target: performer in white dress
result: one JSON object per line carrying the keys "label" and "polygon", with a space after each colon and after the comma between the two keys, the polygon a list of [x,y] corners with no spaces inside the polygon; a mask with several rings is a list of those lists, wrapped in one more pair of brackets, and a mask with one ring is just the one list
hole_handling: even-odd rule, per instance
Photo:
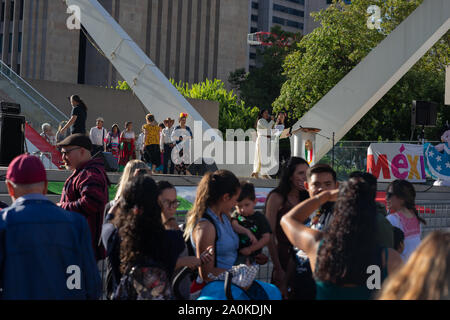
{"label": "performer in white dress", "polygon": [[269,178],[266,172],[262,166],[262,157],[265,157],[264,165],[267,161],[266,159],[270,153],[271,135],[274,124],[273,115],[271,119],[268,109],[263,109],[260,113],[258,119],[256,127],[257,131],[257,137],[255,146],[254,165],[253,170],[252,177],[257,178],[260,172],[262,173],[264,178]]}

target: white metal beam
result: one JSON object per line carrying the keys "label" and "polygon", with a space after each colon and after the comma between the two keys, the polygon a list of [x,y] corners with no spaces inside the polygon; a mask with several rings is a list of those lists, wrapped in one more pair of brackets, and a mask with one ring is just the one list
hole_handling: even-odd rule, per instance
{"label": "white metal beam", "polygon": [[[294,125],[293,129],[304,127],[313,127],[322,129],[321,134],[331,137],[335,133],[337,143],[415,64],[450,28],[450,0],[424,0],[424,2],[375,48],[348,74]],[[332,141],[317,135],[316,144],[316,157],[320,160],[332,147]]]}

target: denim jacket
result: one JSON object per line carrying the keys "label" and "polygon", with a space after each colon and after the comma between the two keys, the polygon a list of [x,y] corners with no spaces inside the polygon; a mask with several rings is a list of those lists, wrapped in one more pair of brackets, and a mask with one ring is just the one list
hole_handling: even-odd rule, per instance
{"label": "denim jacket", "polygon": [[98,299],[101,294],[101,282],[92,247],[89,227],[84,217],[77,213],[66,211],[58,207],[42,195],[32,194],[19,198],[9,207],[0,212],[0,298],[7,300],[27,300]]}

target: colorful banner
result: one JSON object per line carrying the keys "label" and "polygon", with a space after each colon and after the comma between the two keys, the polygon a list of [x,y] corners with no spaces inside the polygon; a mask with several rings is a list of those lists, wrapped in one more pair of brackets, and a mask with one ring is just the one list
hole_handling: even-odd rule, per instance
{"label": "colorful banner", "polygon": [[367,164],[367,172],[371,173],[377,178],[379,182],[390,182],[400,178],[412,182],[426,182],[426,176],[423,151],[423,145],[395,143],[376,143],[370,145],[368,149]]}

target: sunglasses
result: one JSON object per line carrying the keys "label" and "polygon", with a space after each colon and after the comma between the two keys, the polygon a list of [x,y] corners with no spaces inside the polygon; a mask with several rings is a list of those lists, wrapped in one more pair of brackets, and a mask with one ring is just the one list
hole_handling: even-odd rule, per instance
{"label": "sunglasses", "polygon": [[81,147],[76,147],[78,148],[73,148],[69,150],[63,151],[61,151],[61,155],[64,156],[66,156],[71,152],[78,149],[81,149]]}
{"label": "sunglasses", "polygon": [[174,208],[178,208],[180,205],[180,201],[178,200],[172,201],[164,200],[166,201],[162,201],[163,205],[164,205],[170,208],[170,207]]}

